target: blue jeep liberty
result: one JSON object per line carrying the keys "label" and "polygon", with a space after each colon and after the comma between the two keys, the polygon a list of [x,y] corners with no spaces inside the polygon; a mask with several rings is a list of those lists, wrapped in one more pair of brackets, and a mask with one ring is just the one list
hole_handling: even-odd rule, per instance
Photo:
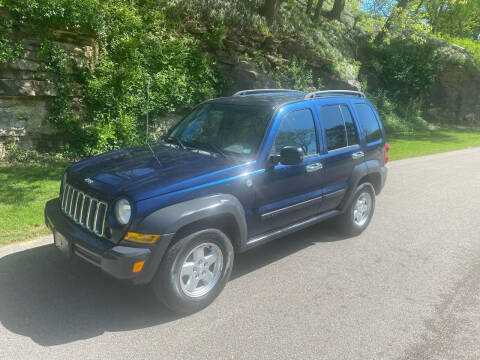
{"label": "blue jeep liberty", "polygon": [[151,283],[155,296],[174,312],[191,313],[206,307],[217,297],[229,279],[236,254],[329,218],[344,232],[353,235],[360,234],[368,225],[374,212],[375,198],[383,188],[387,173],[388,149],[382,124],[375,109],[361,92],[342,90],[320,91],[308,93],[291,90],[267,89],[241,91],[232,96],[205,101],[193,109],[186,117],[171,128],[160,142],[111,152],[72,164],[63,175],[59,198],[47,201],[44,220],[53,233],[56,246],[68,256],[77,256],[119,279],[129,280],[136,284]]}

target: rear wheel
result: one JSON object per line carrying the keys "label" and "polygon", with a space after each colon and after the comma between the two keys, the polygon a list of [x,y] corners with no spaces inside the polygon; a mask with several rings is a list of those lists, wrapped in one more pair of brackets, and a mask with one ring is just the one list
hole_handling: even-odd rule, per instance
{"label": "rear wheel", "polygon": [[357,189],[351,203],[344,213],[339,216],[335,221],[337,226],[341,232],[350,235],[358,235],[364,231],[368,227],[373,215],[375,207],[375,194],[373,187],[370,183],[362,183]]}
{"label": "rear wheel", "polygon": [[232,243],[224,233],[216,229],[206,229],[189,235],[181,239],[168,249],[156,275],[153,281],[153,287],[155,294],[168,308],[177,313],[186,314],[198,311],[207,306],[217,297],[224,287],[230,276],[233,265],[234,255]]}

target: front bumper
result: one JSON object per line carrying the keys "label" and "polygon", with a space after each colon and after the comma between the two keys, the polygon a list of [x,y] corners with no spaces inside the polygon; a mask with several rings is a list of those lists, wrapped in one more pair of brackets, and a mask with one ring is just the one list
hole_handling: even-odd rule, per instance
{"label": "front bumper", "polygon": [[[151,261],[152,256],[152,252],[158,253],[155,248],[141,247],[120,245],[116,245],[105,239],[100,238],[93,234],[86,231],[66,217],[61,211],[58,198],[47,202],[45,209],[45,222],[48,228],[50,228],[54,234],[59,233],[62,240],[60,244],[56,243],[58,247],[70,256],[72,255],[77,256],[90,263],[100,268],[105,272],[118,279],[125,280],[130,280],[136,283],[144,283],[150,281],[156,268],[152,270],[152,262],[157,263],[157,261]],[[134,262],[145,261],[145,265],[141,272],[135,273],[133,271]]]}

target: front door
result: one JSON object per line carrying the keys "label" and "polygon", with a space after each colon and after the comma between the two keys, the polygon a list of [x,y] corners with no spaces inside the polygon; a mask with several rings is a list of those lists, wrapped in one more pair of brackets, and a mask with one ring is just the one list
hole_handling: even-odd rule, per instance
{"label": "front door", "polygon": [[279,155],[282,148],[286,146],[294,146],[302,148],[304,155],[304,161],[298,165],[284,165],[280,164],[266,169],[262,175],[256,190],[256,197],[258,209],[258,224],[252,235],[263,233],[273,229],[280,228],[317,213],[319,205],[322,199],[322,189],[323,167],[320,161],[318,138],[313,114],[310,108],[304,108],[291,111],[283,116],[278,127],[270,154]]}

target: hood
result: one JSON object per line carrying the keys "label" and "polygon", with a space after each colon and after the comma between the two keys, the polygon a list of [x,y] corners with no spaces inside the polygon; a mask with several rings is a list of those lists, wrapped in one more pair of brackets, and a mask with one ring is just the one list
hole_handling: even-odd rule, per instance
{"label": "hood", "polygon": [[105,196],[113,198],[121,194],[128,195],[135,201],[144,199],[187,187],[188,180],[194,179],[207,174],[234,166],[239,163],[232,159],[220,157],[206,152],[194,150],[183,150],[168,144],[154,144],[151,151],[148,146],[144,146],[107,153],[90,159],[84,160],[71,166],[69,170],[69,182],[81,188],[88,187]]}

